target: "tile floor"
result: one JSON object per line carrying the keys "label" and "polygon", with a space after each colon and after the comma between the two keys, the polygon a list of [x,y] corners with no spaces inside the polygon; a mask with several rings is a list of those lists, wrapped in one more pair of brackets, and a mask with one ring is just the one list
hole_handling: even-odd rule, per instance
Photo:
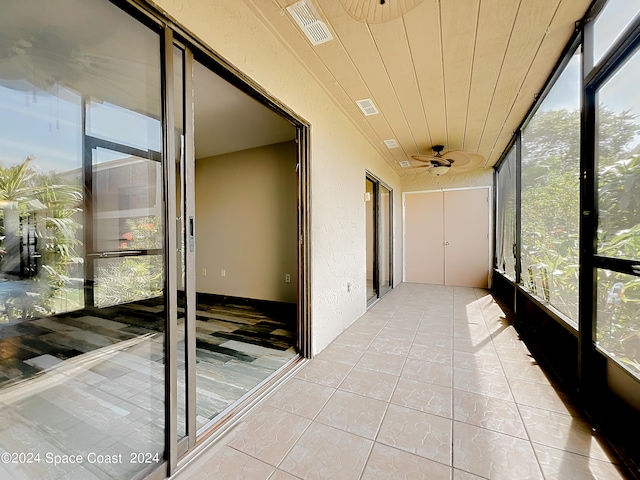
{"label": "tile floor", "polygon": [[594,432],[562,393],[556,391],[487,291],[479,289],[411,284],[402,284],[383,298],[315,358],[294,375],[231,431],[175,478],[192,480],[251,479],[440,479],[616,479],[625,478],[617,458],[610,453],[605,442]]}

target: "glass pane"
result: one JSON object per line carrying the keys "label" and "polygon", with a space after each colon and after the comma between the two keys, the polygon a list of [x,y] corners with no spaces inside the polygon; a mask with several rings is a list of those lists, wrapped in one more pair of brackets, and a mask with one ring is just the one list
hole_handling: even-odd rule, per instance
{"label": "glass pane", "polygon": [[391,221],[390,214],[392,206],[391,203],[391,193],[384,185],[379,185],[380,197],[379,228],[379,239],[380,245],[379,250],[380,256],[379,267],[380,287],[381,293],[387,291],[391,286]]}
{"label": "glass pane", "polygon": [[640,344],[638,334],[640,330],[640,277],[618,273],[607,270],[598,270],[597,283],[597,343],[599,347],[608,352],[611,357],[640,379]]}
{"label": "glass pane", "polygon": [[515,148],[512,148],[507,157],[501,166],[498,173],[497,198],[496,241],[496,268],[503,273],[507,277],[514,281],[516,277],[515,267],[516,261],[515,255],[516,237],[516,155]]}
{"label": "glass pane", "polygon": [[637,118],[640,113],[640,98],[637,94],[637,79],[640,74],[640,52],[636,52],[633,56],[598,92],[599,105],[597,126],[599,135],[598,156],[598,251],[599,255],[633,260],[640,258],[640,154],[637,147],[640,142],[640,123]]}
{"label": "glass pane", "polygon": [[378,294],[378,286],[375,277],[375,267],[376,255],[375,250],[376,246],[375,235],[375,189],[374,184],[371,180],[366,179],[365,201],[366,217],[366,289],[367,301],[376,298]]}
{"label": "glass pane", "polygon": [[580,55],[576,52],[532,119],[522,133],[522,195],[521,204],[522,226],[522,264],[521,281],[524,287],[568,316],[572,324],[577,327],[578,309],[579,237],[580,208],[579,203],[580,125]]}
{"label": "glass pane", "polygon": [[[0,17],[0,259],[0,389],[3,407],[0,412],[0,451],[40,454],[40,463],[3,463],[1,478],[141,478],[163,460],[165,407],[163,253],[155,238],[163,238],[165,228],[159,218],[161,201],[159,161],[89,148],[85,159],[83,145],[92,145],[84,131],[115,143],[160,152],[160,37],[111,4],[101,0],[41,2],[30,0],[4,0]],[[52,463],[47,460],[65,455],[83,458],[81,463]],[[134,256],[133,250],[158,249],[153,256]],[[116,256],[96,256],[95,247],[116,252]],[[131,454],[144,454],[143,463],[132,463]]]}
{"label": "glass pane", "polygon": [[94,237],[95,251],[149,250],[162,248],[163,241],[161,220],[162,212],[162,175],[160,162],[101,148],[96,148],[94,152],[92,177]]}
{"label": "glass pane", "polygon": [[162,296],[164,279],[163,270],[163,257],[159,255],[143,255],[145,256],[124,257],[94,260],[95,285],[94,286],[95,306],[100,308],[149,299],[157,298]]}
{"label": "glass pane", "polygon": [[185,246],[186,240],[185,235],[186,231],[185,227],[184,176],[185,161],[183,144],[184,124],[184,51],[174,45],[173,53],[174,81],[175,144],[176,172],[176,214],[178,218],[176,228],[177,239],[176,243],[178,251],[176,258],[177,264],[178,307],[177,344],[177,361],[178,365],[177,376],[178,391],[177,398],[178,407],[177,428],[177,434],[179,439],[187,435],[186,402],[186,363],[185,330],[186,303],[185,298],[186,251]]}
{"label": "glass pane", "polygon": [[636,15],[640,12],[640,3],[636,0],[632,1],[626,0],[609,0],[607,4],[594,23],[594,64],[597,64],[606,52],[621,35],[623,31],[627,28]]}

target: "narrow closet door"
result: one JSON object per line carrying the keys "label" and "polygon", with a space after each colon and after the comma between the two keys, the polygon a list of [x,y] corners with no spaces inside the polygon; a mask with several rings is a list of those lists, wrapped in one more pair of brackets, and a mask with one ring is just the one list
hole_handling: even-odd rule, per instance
{"label": "narrow closet door", "polygon": [[429,192],[413,193],[405,195],[405,281],[409,282],[439,284],[444,284],[444,260],[443,243],[444,239],[443,220],[443,196],[441,191],[436,192]]}
{"label": "narrow closet door", "polygon": [[445,285],[487,287],[489,258],[488,233],[489,223],[488,219],[489,209],[488,201],[489,189],[481,189],[444,191],[444,240]]}

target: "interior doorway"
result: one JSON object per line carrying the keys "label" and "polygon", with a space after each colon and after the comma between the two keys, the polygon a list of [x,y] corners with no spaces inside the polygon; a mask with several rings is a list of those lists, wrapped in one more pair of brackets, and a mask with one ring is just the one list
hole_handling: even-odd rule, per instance
{"label": "interior doorway", "polygon": [[195,312],[195,423],[200,435],[223,412],[297,355],[298,250],[297,159],[296,127],[288,121],[221,77],[197,58],[193,62],[194,148],[194,177],[186,181],[186,192],[193,190],[195,209],[195,266],[186,275],[192,280],[197,308]]}

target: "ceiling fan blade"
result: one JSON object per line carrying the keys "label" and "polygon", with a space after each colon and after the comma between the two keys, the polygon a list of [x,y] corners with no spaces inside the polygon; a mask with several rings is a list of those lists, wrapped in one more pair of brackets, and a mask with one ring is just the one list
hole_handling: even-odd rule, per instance
{"label": "ceiling fan blade", "polygon": [[436,157],[429,155],[412,155],[411,157],[415,160],[426,163],[430,163],[435,160],[437,161],[437,157]]}
{"label": "ceiling fan blade", "polygon": [[455,151],[450,151],[443,155],[443,159],[444,158],[454,163],[456,167],[461,167],[466,165],[470,163],[471,159],[470,158],[470,153],[462,151],[457,151],[453,150]]}

